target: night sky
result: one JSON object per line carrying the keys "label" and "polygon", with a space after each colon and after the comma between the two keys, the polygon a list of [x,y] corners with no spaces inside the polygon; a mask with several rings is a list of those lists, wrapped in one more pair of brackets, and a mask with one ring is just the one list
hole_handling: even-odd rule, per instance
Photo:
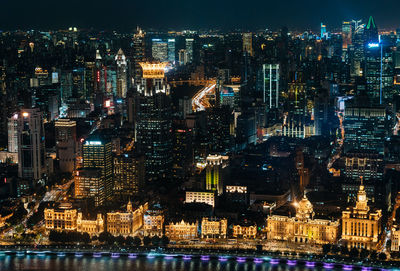
{"label": "night sky", "polygon": [[236,28],[249,29],[271,28],[275,29],[285,25],[292,29],[299,30],[310,29],[317,30],[321,21],[328,25],[328,30],[339,27],[342,20],[354,18],[362,18],[366,20],[369,15],[374,15],[378,28],[394,28],[400,26],[400,0],[308,0],[304,1],[298,0],[261,0],[206,0],[200,1],[184,0],[116,0],[71,0],[67,1],[57,0],[0,0],[0,29],[50,29],[65,28],[69,26],[85,27],[93,27],[97,29],[113,29],[127,31],[131,30],[137,25],[164,29],[171,28],[213,28],[232,29]]}

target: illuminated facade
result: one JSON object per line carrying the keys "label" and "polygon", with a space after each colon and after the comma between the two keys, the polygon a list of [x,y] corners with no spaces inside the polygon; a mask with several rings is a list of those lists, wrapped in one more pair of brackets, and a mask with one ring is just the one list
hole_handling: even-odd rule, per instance
{"label": "illuminated facade", "polygon": [[127,69],[127,63],[126,58],[122,49],[119,49],[119,50],[116,56],[115,55],[115,59],[117,66],[116,75],[117,79],[116,92],[116,96],[119,98],[126,98],[128,86]]}
{"label": "illuminated facade", "polygon": [[144,215],[144,224],[143,228],[146,235],[155,236],[153,235],[162,236],[164,227],[165,216],[163,210],[155,209],[148,209]]}
{"label": "illuminated facade", "polygon": [[15,113],[13,116],[8,119],[8,152],[14,153],[18,153],[18,113]]}
{"label": "illuminated facade", "polygon": [[55,121],[56,141],[56,145],[57,157],[59,160],[60,171],[65,172],[71,172],[71,173],[75,170],[76,160],[76,153],[77,149],[76,142],[76,122],[68,119],[59,119]]}
{"label": "illuminated facade", "polygon": [[192,63],[194,58],[194,39],[192,38],[186,38],[185,43],[186,47],[187,61],[188,63]]}
{"label": "illuminated facade", "polygon": [[47,230],[66,230],[75,231],[77,228],[77,210],[75,209],[47,209],[47,207],[44,211],[45,226]]}
{"label": "illuminated facade", "polygon": [[198,223],[197,221],[192,223],[181,220],[181,222],[174,223],[172,222],[165,226],[165,234],[168,238],[177,240],[178,239],[182,239],[186,240],[196,238],[198,237]]}
{"label": "illuminated facade", "polygon": [[114,158],[114,181],[115,185],[114,187],[116,196],[118,196],[125,200],[127,200],[131,197],[135,196],[141,190],[145,180],[145,167],[144,156],[137,154],[134,152],[126,152]]}
{"label": "illuminated facade", "polygon": [[95,206],[100,206],[104,204],[106,199],[105,190],[105,180],[102,173],[102,170],[97,168],[83,168],[78,170],[77,171],[75,177],[74,176],[75,182],[75,197],[79,199],[85,199],[90,198],[94,200]]}
{"label": "illuminated facade", "polygon": [[381,233],[381,226],[382,212],[381,210],[371,211],[368,202],[367,194],[362,183],[358,192],[356,206],[349,208],[342,212],[342,239],[346,241],[349,248],[355,247],[358,248],[364,248],[370,250],[376,249],[377,244]]}
{"label": "illuminated facade", "polygon": [[111,199],[113,191],[112,152],[112,145],[111,141],[104,139],[98,139],[90,138],[84,142],[83,147],[83,168],[94,168],[101,169],[102,173],[102,177],[104,180],[104,194],[106,199]]}
{"label": "illuminated facade", "polygon": [[164,41],[161,39],[152,39],[152,56],[154,60],[164,62],[168,61],[168,43]]}
{"label": "illuminated facade", "polygon": [[296,216],[293,217],[274,215],[267,217],[267,238],[271,240],[285,240],[289,242],[323,244],[334,243],[338,240],[339,234],[339,221],[333,221],[322,219],[315,219],[314,217],[313,207],[309,200],[305,197],[296,205]]}
{"label": "illuminated facade", "polygon": [[391,233],[391,251],[400,251],[400,229],[393,227]]}
{"label": "illuminated facade", "polygon": [[146,203],[140,206],[135,210],[133,210],[132,204],[130,201],[127,205],[126,212],[111,212],[107,213],[107,231],[115,236],[121,235],[126,236],[132,235],[143,226],[143,216],[145,212],[146,212],[148,208],[148,204]]}
{"label": "illuminated facade", "polygon": [[253,34],[251,33],[244,33],[243,36],[243,52],[246,52],[249,56],[253,56],[254,52],[253,49],[252,40]]}
{"label": "illuminated facade", "polygon": [[215,205],[215,193],[213,192],[192,191],[191,191],[186,191],[186,196],[185,203],[194,203],[192,202],[200,203],[204,203],[210,205],[214,207]]}
{"label": "illuminated facade", "polygon": [[228,158],[220,155],[209,155],[206,159],[206,190],[211,191],[217,192],[219,196],[223,191],[223,185],[221,175],[221,170],[224,166],[225,168],[225,163],[227,159]]}
{"label": "illuminated facade", "polygon": [[279,94],[280,89],[279,88],[279,78],[280,68],[279,64],[264,64],[263,67],[263,101],[266,105],[268,109],[274,108],[278,108]]}
{"label": "illuminated facade", "polygon": [[102,214],[97,214],[97,216],[95,220],[89,220],[83,219],[83,214],[79,211],[77,218],[77,231],[80,232],[87,233],[90,235],[97,235],[104,231],[104,226],[105,222]]}
{"label": "illuminated facade", "polygon": [[227,219],[211,218],[207,218],[203,217],[202,219],[201,226],[201,238],[226,238],[227,236]]}
{"label": "illuminated facade", "polygon": [[237,224],[239,225],[233,225],[232,229],[232,233],[234,238],[253,239],[255,239],[257,234],[257,226],[255,225],[243,225]]}

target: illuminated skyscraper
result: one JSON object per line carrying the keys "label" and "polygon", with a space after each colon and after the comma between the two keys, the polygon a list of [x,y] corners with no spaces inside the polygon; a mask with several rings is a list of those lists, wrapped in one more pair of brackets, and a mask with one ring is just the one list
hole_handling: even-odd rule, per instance
{"label": "illuminated skyscraper", "polygon": [[114,157],[114,184],[115,182],[114,190],[117,197],[118,195],[121,199],[126,200],[132,199],[139,193],[143,186],[145,179],[145,159],[143,155],[138,154],[134,152],[127,152]]}
{"label": "illuminated skyscraper", "polygon": [[154,60],[162,62],[166,62],[169,60],[168,57],[168,43],[160,39],[152,39],[152,56]]}
{"label": "illuminated skyscraper", "polygon": [[186,51],[187,55],[188,63],[192,63],[193,62],[194,50],[194,39],[192,38],[186,38],[185,42],[186,44]]}
{"label": "illuminated skyscraper", "polygon": [[219,155],[209,155],[206,160],[206,190],[211,191],[217,192],[219,196],[223,191],[223,185],[221,175],[221,169],[222,171],[224,161],[224,157]]}
{"label": "illuminated skyscraper", "polygon": [[127,63],[126,58],[121,48],[119,50],[115,58],[115,59],[117,66],[117,70],[116,74],[117,78],[117,83],[116,96],[119,98],[126,98],[127,90]]}
{"label": "illuminated skyscraper", "polygon": [[22,109],[18,115],[18,176],[21,178],[40,180],[46,172],[45,161],[45,137],[42,113],[36,108],[32,109]]}
{"label": "illuminated skyscraper", "polygon": [[327,32],[326,25],[323,23],[321,23],[321,39],[327,38]]}
{"label": "illuminated skyscraper", "polygon": [[352,43],[352,26],[351,22],[347,21],[343,21],[342,24],[342,47],[343,53],[342,58],[343,60],[347,60],[349,47]]}
{"label": "illuminated skyscraper", "polygon": [[100,206],[104,204],[106,199],[106,193],[105,195],[106,187],[105,179],[102,173],[102,169],[98,168],[84,168],[77,170],[75,178],[74,176],[75,184],[75,197],[79,199],[93,199],[95,206]]}
{"label": "illuminated skyscraper", "polygon": [[347,21],[344,21],[342,24],[342,49],[348,49],[348,46],[352,44],[352,26],[351,22]]}
{"label": "illuminated skyscraper", "polygon": [[171,63],[175,64],[175,39],[168,39],[168,61]]}
{"label": "illuminated skyscraper", "polygon": [[104,181],[104,193],[106,200],[112,197],[113,188],[112,153],[112,148],[111,141],[104,139],[100,139],[96,137],[90,137],[84,142],[83,147],[83,168],[94,168],[101,169],[102,177]]}
{"label": "illuminated skyscraper", "polygon": [[179,65],[186,65],[188,62],[188,55],[185,49],[181,49],[180,51],[179,49],[178,55]]}
{"label": "illuminated skyscraper", "polygon": [[75,170],[76,158],[76,122],[68,119],[60,119],[55,122],[56,140],[56,145],[57,157],[59,160],[60,170],[63,172],[71,172],[71,173]]}
{"label": "illuminated skyscraper", "polygon": [[393,58],[393,53],[390,44],[385,44],[385,41],[381,40],[373,17],[371,16],[364,31],[365,41],[365,57],[364,74],[367,84],[367,94],[373,103],[379,104],[383,104],[385,101],[392,102],[393,96],[394,71]]}
{"label": "illuminated skyscraper", "polygon": [[138,98],[136,133],[136,140],[139,150],[145,155],[146,159],[145,163],[147,179],[151,180],[156,179],[161,179],[170,177],[172,165],[172,136],[171,105],[169,93],[169,86],[165,79],[164,70],[167,63],[141,63],[143,74],[141,81],[137,84]]}
{"label": "illuminated skyscraper", "polygon": [[263,67],[263,101],[266,105],[268,109],[277,108],[278,108],[279,94],[279,64],[264,64]]}
{"label": "illuminated skyscraper", "polygon": [[145,41],[144,43],[145,33],[138,26],[136,33],[134,34],[133,41],[133,53],[134,75],[134,79],[136,80],[140,80],[141,74],[141,68],[139,63],[145,61]]}
{"label": "illuminated skyscraper", "polygon": [[8,119],[8,152],[17,153],[18,151],[18,113],[15,113],[13,116]]}
{"label": "illuminated skyscraper", "polygon": [[361,24],[361,20],[357,21],[352,21],[353,26],[352,39],[352,45],[349,51],[350,61],[350,75],[353,77],[359,77],[363,75],[362,64],[364,62],[364,58],[365,40],[364,33],[365,25]]}
{"label": "illuminated skyscraper", "polygon": [[244,33],[243,36],[243,52],[248,52],[246,53],[250,56],[253,56],[254,52],[253,50],[252,39],[252,33]]}

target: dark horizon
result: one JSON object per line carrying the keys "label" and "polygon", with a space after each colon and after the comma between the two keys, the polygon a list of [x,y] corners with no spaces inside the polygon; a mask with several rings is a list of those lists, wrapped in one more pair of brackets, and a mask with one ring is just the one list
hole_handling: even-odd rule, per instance
{"label": "dark horizon", "polygon": [[103,0],[94,1],[90,0],[82,1],[72,0],[64,4],[46,0],[33,2],[25,0],[17,1],[6,0],[2,6],[2,13],[0,17],[0,30],[29,29],[63,29],[73,26],[80,28],[87,28],[131,31],[137,26],[164,30],[171,29],[213,29],[230,30],[234,29],[253,30],[266,28],[275,29],[285,26],[292,30],[310,30],[318,31],[321,22],[325,23],[329,31],[340,28],[341,22],[345,20],[360,19],[366,21],[369,16],[373,15],[379,29],[395,29],[400,27],[400,21],[397,13],[399,6],[398,2],[394,0],[377,1],[365,0],[341,0],[333,2],[328,1],[324,4],[316,0],[300,1],[248,1],[244,4],[237,0],[216,2],[209,0],[193,3],[176,0],[167,1],[157,0],[151,2],[147,1],[130,1],[124,0],[117,3]]}

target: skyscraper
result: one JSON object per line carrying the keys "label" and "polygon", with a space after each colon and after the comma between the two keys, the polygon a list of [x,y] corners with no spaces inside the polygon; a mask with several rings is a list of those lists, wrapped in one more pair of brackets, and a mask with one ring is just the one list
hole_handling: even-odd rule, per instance
{"label": "skyscraper", "polygon": [[93,199],[95,207],[100,206],[104,204],[106,200],[106,187],[105,178],[103,175],[101,168],[84,168],[77,170],[75,178],[75,197],[79,199]]}
{"label": "skyscraper", "polygon": [[192,38],[186,38],[185,43],[186,47],[186,51],[187,55],[188,63],[192,63],[193,62],[194,46],[194,39]]}
{"label": "skyscraper", "polygon": [[161,39],[152,39],[152,56],[154,60],[162,62],[166,62],[169,60],[168,57],[168,43],[164,41]]}
{"label": "skyscraper", "polygon": [[112,167],[113,169],[112,160],[112,147],[111,142],[107,139],[99,138],[95,136],[91,136],[85,141],[83,145],[83,168],[101,169],[102,177],[104,181],[104,194],[106,199],[112,198],[113,186],[113,174]]}
{"label": "skyscraper", "polygon": [[266,105],[268,109],[277,108],[278,108],[279,92],[279,64],[264,64],[263,67],[263,101]]}
{"label": "skyscraper", "polygon": [[145,61],[145,33],[138,27],[136,32],[133,37],[133,51],[132,56],[133,54],[134,74],[134,79],[136,80],[140,80],[141,74],[141,68],[139,63]]}
{"label": "skyscraper", "polygon": [[218,155],[209,155],[206,160],[206,190],[211,191],[218,193],[218,195],[222,194],[223,190],[223,185],[221,175],[221,171],[223,167],[224,158],[222,156]]}
{"label": "skyscraper", "polygon": [[321,39],[327,38],[327,32],[326,25],[323,23],[321,23]]}
{"label": "skyscraper", "polygon": [[254,52],[253,50],[252,39],[252,33],[244,33],[243,36],[243,52],[246,52],[249,56],[253,56]]}
{"label": "skyscraper", "polygon": [[172,39],[168,39],[168,61],[173,64],[175,64],[175,40],[173,37]]}
{"label": "skyscraper", "polygon": [[74,169],[75,171],[76,159],[76,122],[68,119],[60,119],[55,122],[56,140],[56,145],[57,157],[59,160],[60,170],[63,172],[70,172],[72,173]]}
{"label": "skyscraper", "polygon": [[18,176],[21,178],[40,180],[46,172],[45,161],[45,137],[42,113],[36,108],[31,109],[22,109],[18,115]]}
{"label": "skyscraper", "polygon": [[141,63],[143,74],[141,81],[137,85],[137,89],[139,97],[139,101],[137,113],[136,136],[136,141],[139,149],[145,156],[146,174],[149,180],[166,178],[170,177],[172,165],[172,137],[171,104],[169,94],[169,86],[166,81],[164,74],[164,69],[167,63]]}
{"label": "skyscraper", "polygon": [[347,60],[348,55],[348,51],[349,47],[352,43],[352,26],[351,22],[347,21],[343,21],[342,24],[342,49],[343,53],[342,58],[343,60]]}
{"label": "skyscraper", "polygon": [[127,74],[127,63],[126,58],[122,49],[120,49],[115,57],[115,59],[117,66],[116,77],[117,75],[117,85],[116,94],[117,98],[126,98],[127,90],[127,79],[128,81]]}
{"label": "skyscraper", "polygon": [[126,200],[133,199],[141,190],[143,186],[145,179],[145,159],[143,155],[133,152],[126,152],[120,155],[119,155],[114,158],[114,189],[116,196],[120,197],[121,199]]}
{"label": "skyscraper", "polygon": [[8,152],[17,153],[18,151],[18,113],[15,113],[13,116],[8,119]]}

